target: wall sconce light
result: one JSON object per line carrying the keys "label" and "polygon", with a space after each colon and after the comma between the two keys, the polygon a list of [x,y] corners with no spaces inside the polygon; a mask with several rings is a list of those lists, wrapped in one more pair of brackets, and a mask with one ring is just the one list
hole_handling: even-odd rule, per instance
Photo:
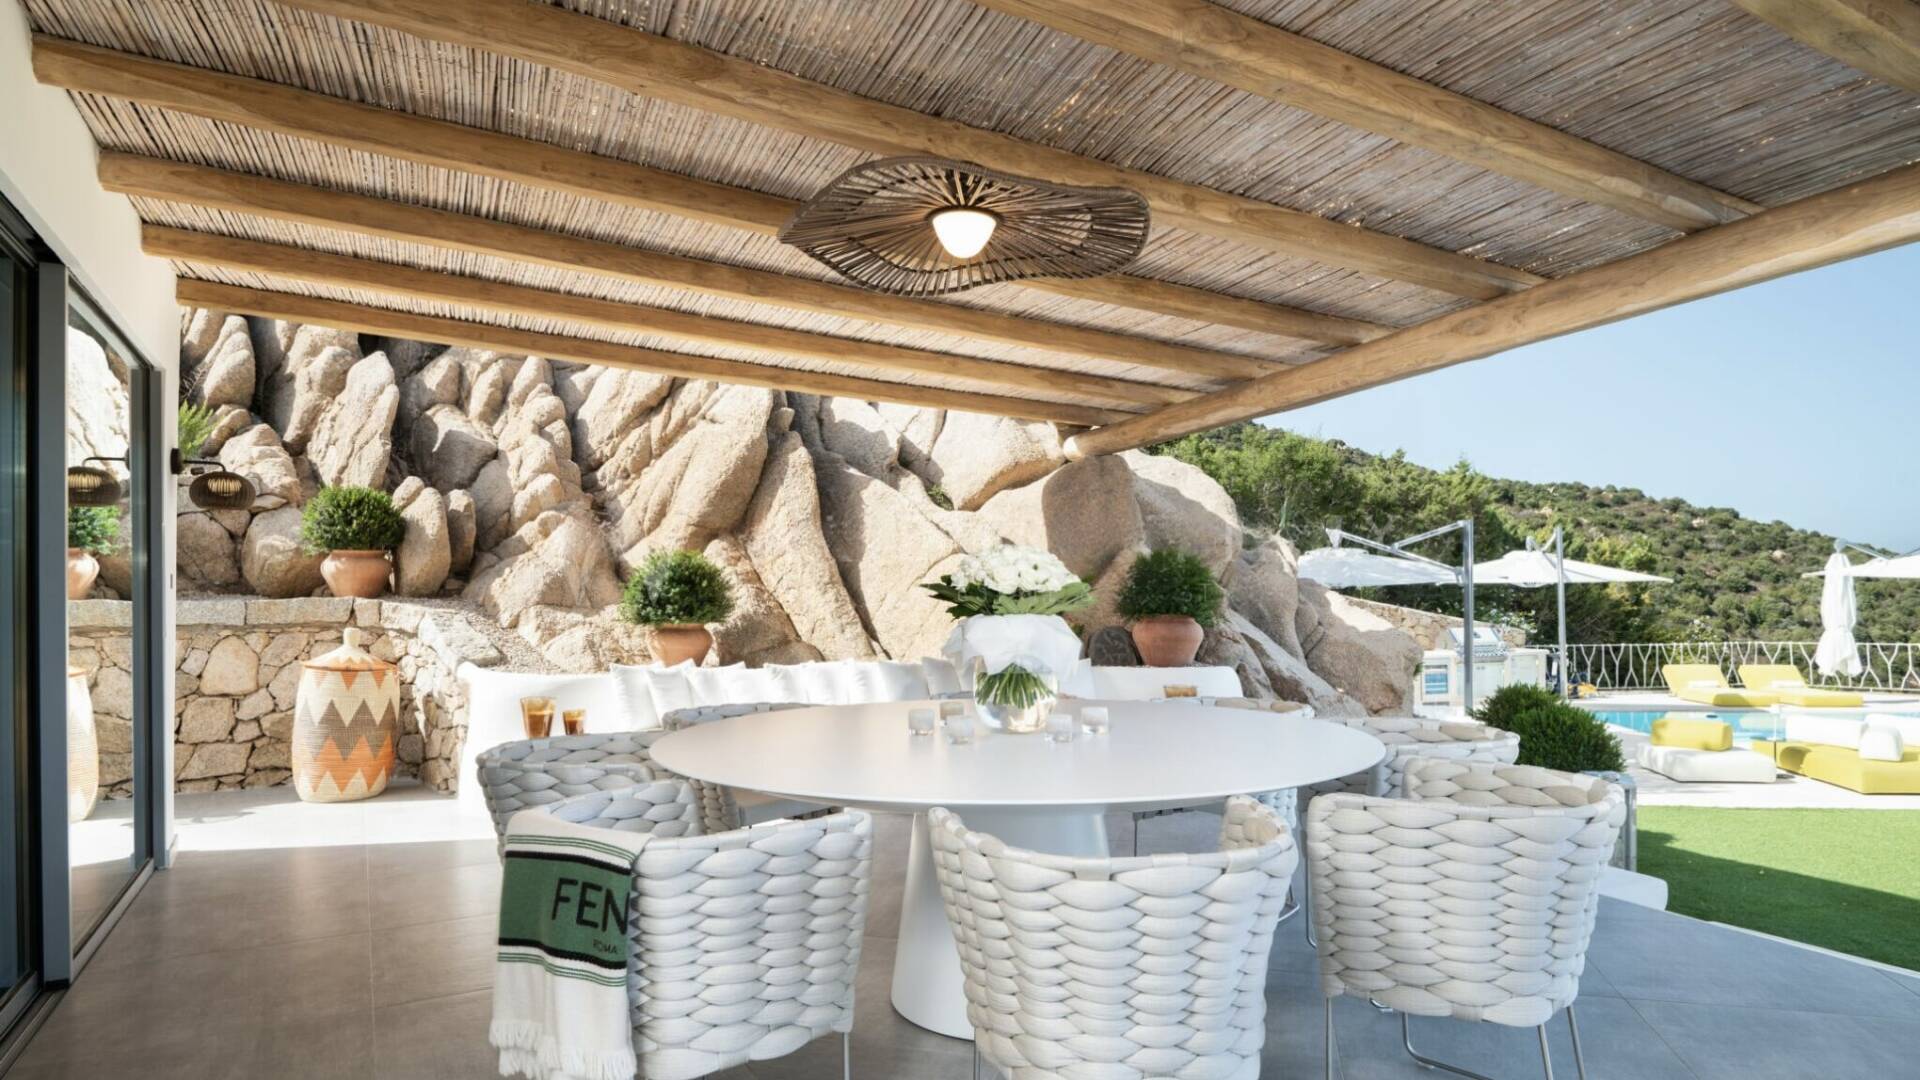
{"label": "wall sconce light", "polygon": [[86,458],[82,465],[68,468],[66,476],[67,493],[69,505],[99,507],[118,505],[123,496],[123,486],[111,470],[86,463],[94,462],[127,461],[124,457],[95,457]]}
{"label": "wall sconce light", "polygon": [[256,490],[250,479],[226,469],[215,459],[186,459],[177,448],[173,451],[171,464],[174,475],[188,474],[194,477],[188,491],[188,498],[194,505],[207,510],[248,509],[256,499]]}

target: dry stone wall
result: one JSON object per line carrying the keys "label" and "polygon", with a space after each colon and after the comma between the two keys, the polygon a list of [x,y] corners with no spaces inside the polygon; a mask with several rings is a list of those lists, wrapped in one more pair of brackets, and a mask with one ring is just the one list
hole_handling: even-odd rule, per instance
{"label": "dry stone wall", "polygon": [[[182,362],[192,394],[220,412],[210,452],[254,479],[262,495],[250,510],[213,515],[189,509],[181,523],[180,570],[184,589],[304,597],[319,589],[317,561],[297,550],[298,509],[322,483],[367,482],[393,492],[409,523],[395,577],[401,595],[454,597],[560,669],[585,672],[649,659],[648,636],[614,618],[622,578],[653,550],[700,549],[726,570],[738,593],[737,614],[716,632],[715,662],[756,664],[865,657],[914,658],[938,651],[952,625],[942,606],[918,586],[972,554],[1006,541],[1049,547],[1095,588],[1098,604],[1074,618],[1088,633],[1119,624],[1113,599],[1138,553],[1173,543],[1199,554],[1227,583],[1232,610],[1208,641],[1207,659],[1237,667],[1249,693],[1305,699],[1327,714],[1406,709],[1412,685],[1412,639],[1366,613],[1300,590],[1289,553],[1250,545],[1230,498],[1211,478],[1181,462],[1137,452],[1069,463],[1052,425],[806,395],[358,335],[323,328],[195,310],[184,320]],[[239,375],[241,355],[252,357],[252,381]]]}
{"label": "dry stone wall", "polygon": [[[465,688],[455,673],[466,662],[485,668],[502,662],[503,654],[457,610],[396,601],[359,601],[326,597],[271,599],[231,597],[183,600],[179,606],[177,632],[178,664],[173,725],[176,791],[193,792],[275,786],[290,780],[289,748],[301,663],[337,647],[349,625],[363,631],[363,645],[375,656],[395,663],[401,678],[400,771],[445,789],[451,786],[466,720]],[[133,681],[129,632],[131,603],[88,599],[70,604],[70,662],[88,673],[100,746],[103,798],[125,798],[131,794]]]}

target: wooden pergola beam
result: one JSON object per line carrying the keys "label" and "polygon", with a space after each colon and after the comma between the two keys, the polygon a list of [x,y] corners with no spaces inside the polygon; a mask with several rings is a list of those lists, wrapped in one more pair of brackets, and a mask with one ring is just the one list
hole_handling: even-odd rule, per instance
{"label": "wooden pergola beam", "polygon": [[1854,185],[1814,196],[1478,307],[1463,309],[1297,369],[1266,377],[1071,438],[1066,449],[1072,458],[1115,452],[1313,403],[1486,356],[1509,349],[1920,239],[1920,166],[1908,166]]}
{"label": "wooden pergola beam", "polygon": [[1488,299],[1535,285],[1544,279],[1532,273],[1252,199],[1106,162],[852,94],[739,58],[549,5],[518,0],[284,0],[290,6],[492,53],[571,73],[654,98],[880,154],[935,154],[1065,183],[1127,187],[1146,197],[1158,222],[1288,255],[1408,282],[1457,296]]}
{"label": "wooden pergola beam", "polygon": [[1803,44],[1865,74],[1920,94],[1920,5],[1908,0],[1733,0],[1738,6]]}
{"label": "wooden pergola beam", "polygon": [[663,335],[703,344],[753,348],[870,366],[892,376],[958,378],[998,391],[1089,397],[1134,412],[1144,405],[1162,405],[1193,397],[1193,392],[1165,386],[1129,382],[1087,373],[1029,366],[788,329],[600,299],[313,250],[149,224],[142,227],[143,250],[157,257],[338,287],[368,290],[408,300],[465,305],[511,315],[563,318],[612,330]]}
{"label": "wooden pergola beam", "polygon": [[393,311],[353,303],[183,278],[176,282],[178,303],[233,313],[326,325],[364,333],[622,368],[673,377],[701,379],[803,393],[1008,416],[1078,426],[1107,422],[1124,416],[1108,410],[723,360],[455,319]]}
{"label": "wooden pergola beam", "polygon": [[1214,379],[1241,379],[1270,372],[1283,365],[1251,357],[973,309],[879,294],[848,286],[646,250],[462,214],[195,165],[109,151],[100,155],[99,176],[103,187],[119,193],[265,217],[725,297],[830,315],[963,335]]}
{"label": "wooden pergola beam", "polygon": [[1499,108],[1368,61],[1205,0],[978,0],[983,6],[1031,20],[1064,33],[1552,190],[1682,231],[1694,231],[1734,221],[1759,211],[1760,206]]}
{"label": "wooden pergola beam", "polygon": [[[354,102],[275,83],[39,36],[33,51],[36,76],[48,85],[385,156],[773,236],[800,204],[795,201],[555,145]],[[1320,343],[1348,346],[1379,336],[1390,328],[1367,322],[1239,298],[1139,277],[1112,276],[1090,281],[1031,280],[1020,284],[1036,290]]]}

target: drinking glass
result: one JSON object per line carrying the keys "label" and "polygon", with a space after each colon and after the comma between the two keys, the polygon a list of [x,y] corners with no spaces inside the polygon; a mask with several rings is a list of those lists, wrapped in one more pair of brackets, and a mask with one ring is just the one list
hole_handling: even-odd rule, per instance
{"label": "drinking glass", "polygon": [[957,700],[944,700],[939,703],[939,713],[944,722],[954,717],[964,715],[967,711],[967,702]]}
{"label": "drinking glass", "polygon": [[973,716],[963,711],[946,718],[944,722],[944,732],[949,743],[953,745],[966,745],[972,743],[975,732],[975,722]]}
{"label": "drinking glass", "polygon": [[908,715],[908,728],[914,737],[929,736],[934,732],[936,715],[935,710],[922,707],[910,709]]}
{"label": "drinking glass", "polygon": [[574,736],[583,734],[586,715],[586,710],[582,708],[565,709],[561,714],[565,735]]}
{"label": "drinking glass", "polygon": [[1105,735],[1110,728],[1109,708],[1101,706],[1087,706],[1080,709],[1079,720],[1082,728],[1088,735]]}
{"label": "drinking glass", "polygon": [[550,735],[556,711],[556,701],[550,697],[524,697],[520,701],[526,737],[530,739],[546,738]]}
{"label": "drinking glass", "polygon": [[1070,743],[1075,737],[1075,726],[1074,719],[1070,714],[1056,713],[1048,716],[1045,723],[1045,732],[1048,739],[1055,743]]}

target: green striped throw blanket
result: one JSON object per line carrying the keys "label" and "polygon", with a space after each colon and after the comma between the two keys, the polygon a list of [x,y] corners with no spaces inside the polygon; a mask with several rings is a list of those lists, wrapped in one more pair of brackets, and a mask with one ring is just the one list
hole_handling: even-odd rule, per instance
{"label": "green striped throw blanket", "polygon": [[627,990],[629,900],[633,885],[633,865],[649,834],[622,832],[569,823],[537,809],[515,814],[507,828],[490,1042],[499,1051],[499,1074],[546,1080],[633,1080],[637,1072]]}

